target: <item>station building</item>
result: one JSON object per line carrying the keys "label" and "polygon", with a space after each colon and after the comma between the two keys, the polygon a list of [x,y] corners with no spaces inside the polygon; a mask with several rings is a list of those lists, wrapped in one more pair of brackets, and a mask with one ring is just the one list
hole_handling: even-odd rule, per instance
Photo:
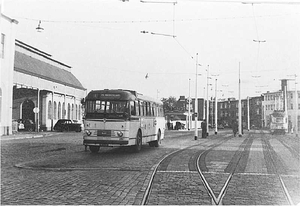
{"label": "station building", "polygon": [[18,40],[15,39],[17,21],[8,17],[1,12],[0,15],[0,32],[1,36],[0,59],[0,136],[12,134],[12,133],[18,131],[14,123],[19,119],[30,119],[37,125],[36,130],[48,131],[52,129],[58,119],[70,119],[81,123],[83,114],[82,101],[86,94],[86,90],[77,78],[72,74],[70,66],[56,60],[49,54]]}
{"label": "station building", "polygon": [[86,90],[75,76],[71,72],[71,67],[61,62],[54,60],[51,55],[20,41],[16,40],[15,45],[15,54],[13,82],[13,95],[12,118],[15,119],[30,119],[39,126],[40,130],[47,131],[52,130],[58,119],[70,119],[78,122],[82,122],[82,111],[83,111],[81,102],[86,94]]}

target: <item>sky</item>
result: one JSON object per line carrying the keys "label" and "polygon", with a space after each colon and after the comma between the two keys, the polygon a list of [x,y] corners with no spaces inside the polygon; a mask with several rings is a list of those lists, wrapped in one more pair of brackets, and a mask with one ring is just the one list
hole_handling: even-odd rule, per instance
{"label": "sky", "polygon": [[[203,99],[208,80],[208,91],[209,97],[215,96],[215,90],[218,98],[239,97],[239,78],[241,89],[241,98],[259,96],[266,91],[276,91],[280,89],[280,79],[294,79],[298,74],[297,83],[300,79],[300,0],[286,0],[285,2],[299,2],[299,4],[282,4],[277,0],[272,1],[264,0],[272,3],[249,4],[243,4],[237,0],[226,1],[177,0],[176,5],[169,0],[163,1],[168,3],[143,3],[138,0],[123,1],[117,0],[2,0],[4,5],[3,13],[19,21],[16,32],[16,39],[28,44],[52,55],[53,59],[60,61],[72,67],[72,72],[88,91],[99,89],[130,89],[155,98],[163,98],[185,96],[194,98],[196,94],[196,73],[198,73],[197,80],[197,97]],[[295,81],[290,80],[288,89],[295,90]],[[43,32],[37,32],[36,28],[40,20]],[[263,2],[258,0],[254,2]]]}

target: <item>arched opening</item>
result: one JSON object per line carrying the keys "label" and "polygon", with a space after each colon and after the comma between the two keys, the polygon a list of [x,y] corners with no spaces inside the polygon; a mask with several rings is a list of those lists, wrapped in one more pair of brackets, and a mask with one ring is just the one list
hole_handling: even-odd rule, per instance
{"label": "arched opening", "polygon": [[29,119],[33,121],[34,123],[35,121],[35,115],[33,111],[33,110],[35,106],[32,100],[27,99],[27,100],[24,101],[22,105],[22,119]]}

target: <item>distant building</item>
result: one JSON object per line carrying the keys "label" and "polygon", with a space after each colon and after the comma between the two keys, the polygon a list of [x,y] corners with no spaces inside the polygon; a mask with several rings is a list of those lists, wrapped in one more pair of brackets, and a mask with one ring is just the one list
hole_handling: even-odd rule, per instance
{"label": "distant building", "polygon": [[[264,127],[269,127],[270,123],[270,114],[271,114],[276,110],[284,110],[284,92],[281,90],[274,92],[268,92],[263,94],[264,98],[263,105],[263,121]],[[288,120],[292,125],[290,126],[294,127],[296,123],[296,109],[300,110],[300,93],[298,90],[297,93],[298,93],[297,97],[295,91],[287,91],[287,108]],[[298,124],[298,129],[299,131],[300,120],[300,116],[298,111],[298,118],[297,116]],[[298,105],[296,105],[296,98],[298,98]]]}
{"label": "distant building", "polygon": [[[8,17],[4,15],[0,12],[0,32],[1,36],[0,57],[0,136],[10,134],[12,133],[12,92],[13,78],[14,58],[14,54],[15,36],[17,21]],[[0,2],[0,7],[2,6]]]}

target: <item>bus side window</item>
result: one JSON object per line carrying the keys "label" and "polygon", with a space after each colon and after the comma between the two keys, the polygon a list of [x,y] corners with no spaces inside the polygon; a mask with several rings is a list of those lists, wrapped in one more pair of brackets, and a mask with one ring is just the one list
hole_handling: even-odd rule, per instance
{"label": "bus side window", "polygon": [[135,104],[135,102],[134,101],[130,101],[130,107],[131,115],[136,115]]}
{"label": "bus side window", "polygon": [[146,116],[149,116],[149,102],[146,102],[145,108],[146,110]]}
{"label": "bus side window", "polygon": [[140,116],[144,116],[144,108],[143,101],[139,101],[140,105],[139,103],[140,111]]}
{"label": "bus side window", "polygon": [[135,101],[135,105],[136,115],[139,116],[140,115],[139,106],[139,102],[137,101]]}
{"label": "bus side window", "polygon": [[144,112],[143,110],[144,116],[147,116],[147,102],[144,102],[143,106],[144,110],[143,108]]}

